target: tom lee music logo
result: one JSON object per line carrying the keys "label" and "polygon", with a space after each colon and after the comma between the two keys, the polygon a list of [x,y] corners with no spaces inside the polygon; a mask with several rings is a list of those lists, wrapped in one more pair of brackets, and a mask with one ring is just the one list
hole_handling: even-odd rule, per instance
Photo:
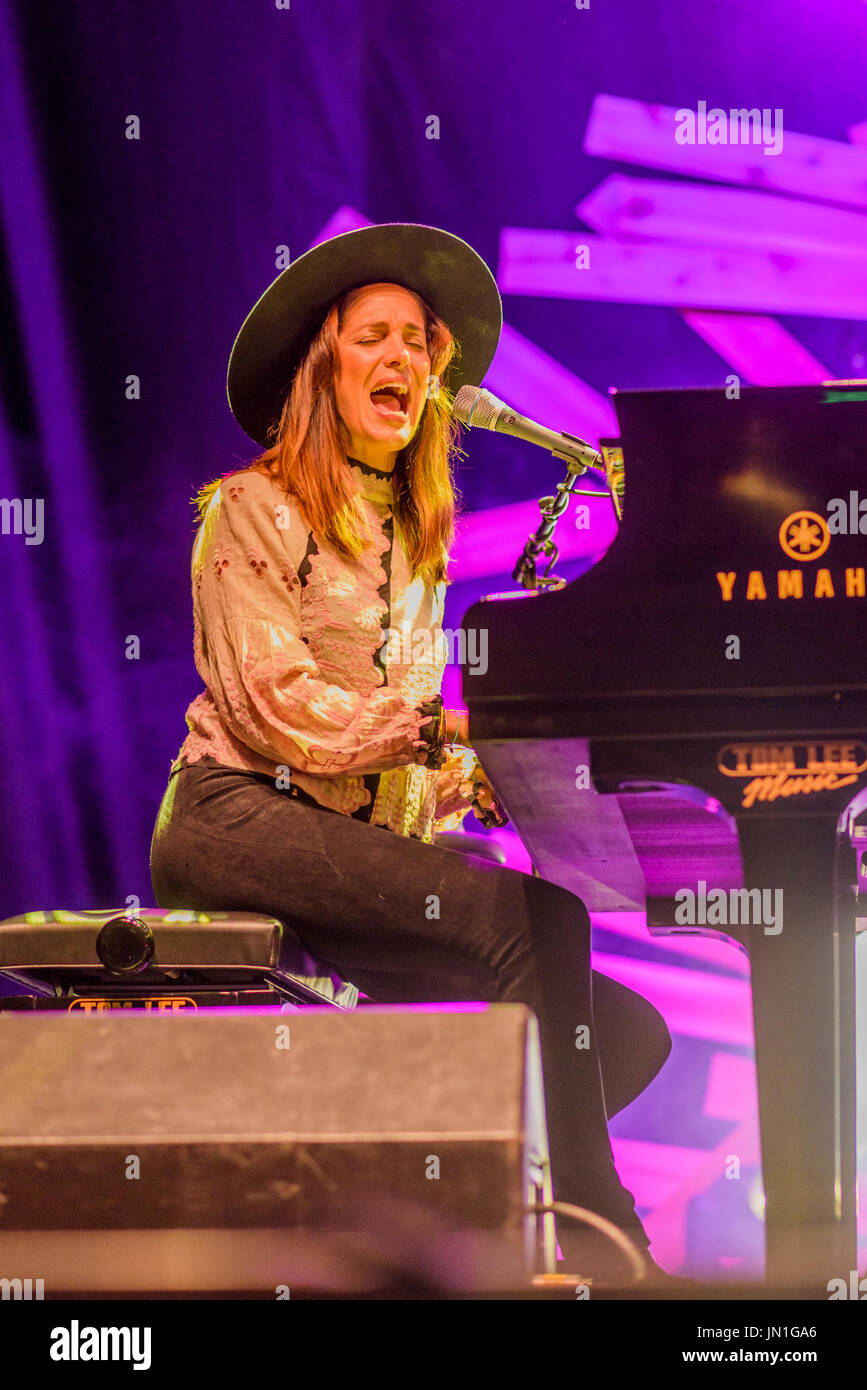
{"label": "tom lee music logo", "polygon": [[762,601],[772,598],[781,600],[850,598],[864,598],[867,593],[867,578],[864,566],[857,565],[835,570],[816,563],[826,555],[833,535],[867,535],[867,498],[861,500],[854,490],[847,499],[835,498],[827,503],[827,518],[814,511],[803,509],[789,513],[779,526],[778,540],[785,557],[811,569],[780,567],[775,572],[755,569],[743,572],[718,570],[716,577],[722,600],[729,603],[734,598]]}
{"label": "tom lee music logo", "polygon": [[142,996],[127,999],[75,998],[68,1006],[68,1012],[82,1011],[89,1014],[95,1014],[118,1010],[135,1010],[152,1011],[160,1013],[172,1013],[197,1011],[197,1004],[192,998],[159,996],[154,997]]}
{"label": "tom lee music logo", "polygon": [[792,796],[835,790],[855,783],[861,773],[867,769],[867,744],[853,740],[825,741],[812,742],[734,743],[725,745],[717,755],[717,767],[724,776],[744,779],[742,806],[747,809],[758,802],[768,802]]}

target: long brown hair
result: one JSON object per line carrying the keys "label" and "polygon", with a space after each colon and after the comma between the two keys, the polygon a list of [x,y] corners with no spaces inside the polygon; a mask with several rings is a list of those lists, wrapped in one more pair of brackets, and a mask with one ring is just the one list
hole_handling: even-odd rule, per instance
{"label": "long brown hair", "polygon": [[[312,531],[330,543],[345,559],[356,558],[371,541],[346,462],[348,445],[345,427],[339,417],[333,388],[338,369],[338,335],[351,304],[364,286],[346,292],[334,302],[295,373],[279,419],[271,429],[272,443],[247,466],[275,478],[286,493],[297,500]],[[447,572],[448,552],[453,540],[458,501],[453,480],[452,459],[463,454],[458,445],[458,430],[451,413],[453,397],[446,384],[447,367],[459,354],[460,346],[446,325],[413,290],[423,312],[433,383],[413,440],[398,454],[393,473],[395,515],[414,577],[419,576],[432,583],[449,582]],[[200,521],[222,478],[203,486],[194,501]]]}

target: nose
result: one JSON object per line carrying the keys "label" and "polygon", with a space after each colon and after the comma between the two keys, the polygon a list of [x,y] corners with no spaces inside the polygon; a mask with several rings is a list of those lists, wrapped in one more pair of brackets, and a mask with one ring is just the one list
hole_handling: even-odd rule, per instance
{"label": "nose", "polygon": [[402,337],[394,334],[394,340],[388,342],[386,349],[388,365],[408,365],[410,360],[410,354],[409,347]]}

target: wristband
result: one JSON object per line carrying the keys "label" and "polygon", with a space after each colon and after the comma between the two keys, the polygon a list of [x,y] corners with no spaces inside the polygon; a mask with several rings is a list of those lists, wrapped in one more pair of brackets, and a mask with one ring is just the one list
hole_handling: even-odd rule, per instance
{"label": "wristband", "polygon": [[419,741],[416,746],[419,753],[419,761],[423,761],[425,766],[435,770],[441,769],[445,760],[445,712],[442,695],[438,694],[430,700],[422,703],[416,707],[420,714],[428,717],[419,730]]}

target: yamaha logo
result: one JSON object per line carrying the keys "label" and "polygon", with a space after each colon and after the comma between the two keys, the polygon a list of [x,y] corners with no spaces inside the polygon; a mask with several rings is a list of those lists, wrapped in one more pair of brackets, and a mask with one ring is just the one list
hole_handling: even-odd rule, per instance
{"label": "yamaha logo", "polygon": [[828,548],[830,541],[830,532],[827,522],[819,514],[809,511],[798,511],[791,514],[782,522],[779,532],[779,542],[785,553],[792,559],[804,561],[812,561],[821,557]]}
{"label": "yamaha logo", "polygon": [[[719,571],[716,575],[723,602],[730,602],[738,596],[750,601],[767,601],[769,596],[780,600],[829,599],[840,597],[864,599],[867,594],[867,579],[864,566],[849,566],[837,573],[819,565],[816,569],[784,568],[768,573],[761,570],[751,570],[745,573]],[[817,512],[803,509],[789,513],[779,526],[778,540],[785,557],[802,565],[810,565],[824,556],[829,547],[832,534],[842,533],[838,525],[830,526],[828,521]]]}

